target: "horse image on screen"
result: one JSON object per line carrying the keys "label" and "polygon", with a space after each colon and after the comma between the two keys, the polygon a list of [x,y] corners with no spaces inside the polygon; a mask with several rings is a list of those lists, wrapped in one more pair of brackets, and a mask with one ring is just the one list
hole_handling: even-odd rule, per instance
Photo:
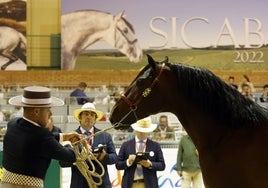
{"label": "horse image on screen", "polygon": [[8,61],[4,63],[1,67],[1,70],[6,70],[7,67],[18,60],[19,59],[25,63],[26,63],[26,39],[24,35],[16,30],[10,27],[4,26],[0,26],[0,55],[8,59]]}
{"label": "horse image on screen", "polygon": [[192,139],[199,153],[201,168],[206,188],[227,188],[225,187],[248,188],[265,187],[267,183],[268,159],[268,114],[267,110],[248,98],[241,95],[241,93],[215,75],[210,71],[197,67],[189,66],[177,63],[170,63],[167,59],[161,62],[156,62],[152,57],[148,55],[149,64],[142,70],[128,87],[125,93],[115,104],[111,112],[110,121],[117,129],[127,129],[131,124],[144,117],[161,112],[170,112],[176,115],[189,135]]}
{"label": "horse image on screen", "polygon": [[98,41],[104,41],[116,48],[121,52],[127,56],[131,62],[137,62],[141,60],[142,56],[142,50],[139,45],[134,30],[133,26],[124,18],[124,11],[116,15],[115,16],[109,13],[104,12],[95,10],[79,10],[71,13],[63,14],[61,18],[62,29],[61,30],[61,68],[64,70],[73,70],[75,67],[77,57],[81,51],[85,49]]}

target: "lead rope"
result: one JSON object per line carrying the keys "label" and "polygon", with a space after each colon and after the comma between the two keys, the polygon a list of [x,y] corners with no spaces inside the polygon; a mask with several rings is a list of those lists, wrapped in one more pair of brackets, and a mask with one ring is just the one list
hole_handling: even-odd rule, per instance
{"label": "lead rope", "polygon": [[[85,140],[84,142],[77,144],[73,145],[73,146],[76,156],[77,161],[74,164],[85,178],[90,188],[98,188],[96,187],[102,184],[102,176],[104,175],[105,171],[105,170],[101,162],[97,159],[89,148]],[[100,173],[96,172],[96,170],[95,166],[97,164],[101,169]],[[89,167],[91,167],[92,170],[91,171]],[[80,147],[82,148],[80,152]],[[95,161],[95,163],[94,165],[93,161]],[[93,178],[94,176],[95,180]]]}

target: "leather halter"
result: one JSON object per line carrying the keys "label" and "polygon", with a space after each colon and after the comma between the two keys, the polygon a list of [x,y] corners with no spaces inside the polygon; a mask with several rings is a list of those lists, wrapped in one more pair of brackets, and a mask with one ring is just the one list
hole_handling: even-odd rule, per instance
{"label": "leather halter", "polygon": [[[130,45],[132,45],[138,41],[138,39],[136,38],[131,41],[128,37],[127,39],[127,37],[124,33],[120,28],[116,26],[116,29],[120,32]],[[116,33],[115,35],[115,41],[116,39]]]}
{"label": "leather halter", "polygon": [[146,98],[150,93],[155,85],[156,85],[159,80],[159,78],[161,75],[163,71],[165,64],[164,62],[161,66],[161,68],[158,74],[153,81],[150,86],[145,89],[142,93],[142,94],[138,99],[136,102],[133,102],[128,99],[124,94],[120,96],[122,97],[121,98],[130,108],[130,112],[129,112],[124,116],[120,122],[122,122],[132,111],[134,114],[137,121],[138,119],[138,118],[135,112],[137,109],[138,104],[139,104],[142,99],[142,98]]}
{"label": "leather halter", "polygon": [[[115,21],[115,16],[113,16],[114,24],[113,23],[114,27],[114,46],[116,46],[117,40],[116,30],[117,31],[119,31],[124,38],[125,38],[127,42],[131,45],[135,44],[138,40],[137,38],[136,38],[132,40],[129,39],[124,33],[117,25],[117,21]],[[125,22],[124,19],[123,21]]]}

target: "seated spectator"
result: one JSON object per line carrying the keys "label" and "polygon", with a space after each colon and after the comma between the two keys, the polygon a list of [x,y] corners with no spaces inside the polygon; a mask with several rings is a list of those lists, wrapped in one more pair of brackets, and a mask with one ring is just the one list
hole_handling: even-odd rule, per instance
{"label": "seated spectator", "polygon": [[11,120],[10,119],[10,111],[8,110],[3,110],[1,106],[1,103],[0,105],[0,122],[7,121]]}
{"label": "seated spectator", "polygon": [[114,102],[117,102],[121,97],[123,93],[123,91],[116,91],[111,95],[114,100]]}
{"label": "seated spectator", "polygon": [[268,84],[265,84],[263,87],[263,92],[261,96],[260,97],[260,102],[264,102],[268,103]]}
{"label": "seated spectator", "polygon": [[72,97],[76,97],[77,101],[78,104],[81,105],[82,105],[88,102],[93,102],[93,99],[90,99],[85,93],[86,87],[87,89],[87,84],[84,82],[80,82],[77,89],[76,89],[69,95]]}
{"label": "seated spectator", "polygon": [[228,81],[229,84],[235,88],[238,89],[238,87],[235,83],[234,85],[234,76],[229,76]]}
{"label": "seated spectator", "polygon": [[254,96],[252,95],[250,86],[248,84],[244,83],[243,85],[242,83],[241,90],[241,94],[249,98],[254,101]]}
{"label": "seated spectator", "polygon": [[255,88],[253,84],[250,80],[248,76],[247,75],[243,75],[243,80],[241,84],[238,89],[239,89],[240,92],[242,92],[242,88],[243,84],[247,84],[250,89],[250,92],[255,92]]}
{"label": "seated spectator", "polygon": [[173,140],[175,139],[174,130],[173,128],[168,125],[168,117],[165,115],[161,115],[159,119],[159,123],[157,127],[154,131],[154,139],[157,140]]}
{"label": "seated spectator", "polygon": [[1,107],[0,110],[0,122],[4,121],[5,119],[4,113],[1,111]]}

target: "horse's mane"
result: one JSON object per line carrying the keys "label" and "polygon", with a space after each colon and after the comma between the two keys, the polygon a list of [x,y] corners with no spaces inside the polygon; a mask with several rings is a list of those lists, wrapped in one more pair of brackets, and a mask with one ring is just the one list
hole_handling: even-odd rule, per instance
{"label": "horse's mane", "polygon": [[81,10],[76,10],[72,12],[69,13],[82,12],[97,12],[107,14],[111,14],[111,13],[99,10],[89,9],[79,9]]}
{"label": "horse's mane", "polygon": [[171,62],[170,66],[173,72],[177,75],[178,83],[178,89],[180,89],[188,100],[192,101],[201,110],[206,112],[212,115],[216,119],[235,128],[246,126],[246,125],[251,126],[258,124],[263,121],[268,121],[268,111],[250,99],[243,96],[238,90],[226,83],[218,77],[211,72],[207,70],[195,67],[191,67],[186,65],[178,64],[172,64]]}
{"label": "horse's mane", "polygon": [[[111,13],[99,10],[89,9],[84,9],[82,10],[76,10],[70,13],[66,13],[68,14],[77,13],[82,12],[80,13],[87,12],[94,12],[106,14],[112,15]],[[134,28],[131,23],[127,21],[123,16],[122,19],[131,30],[134,34],[135,32]]]}
{"label": "horse's mane", "polygon": [[123,19],[126,24],[135,35],[135,31],[134,28],[131,23],[127,21],[124,17],[122,17],[122,21]]}

